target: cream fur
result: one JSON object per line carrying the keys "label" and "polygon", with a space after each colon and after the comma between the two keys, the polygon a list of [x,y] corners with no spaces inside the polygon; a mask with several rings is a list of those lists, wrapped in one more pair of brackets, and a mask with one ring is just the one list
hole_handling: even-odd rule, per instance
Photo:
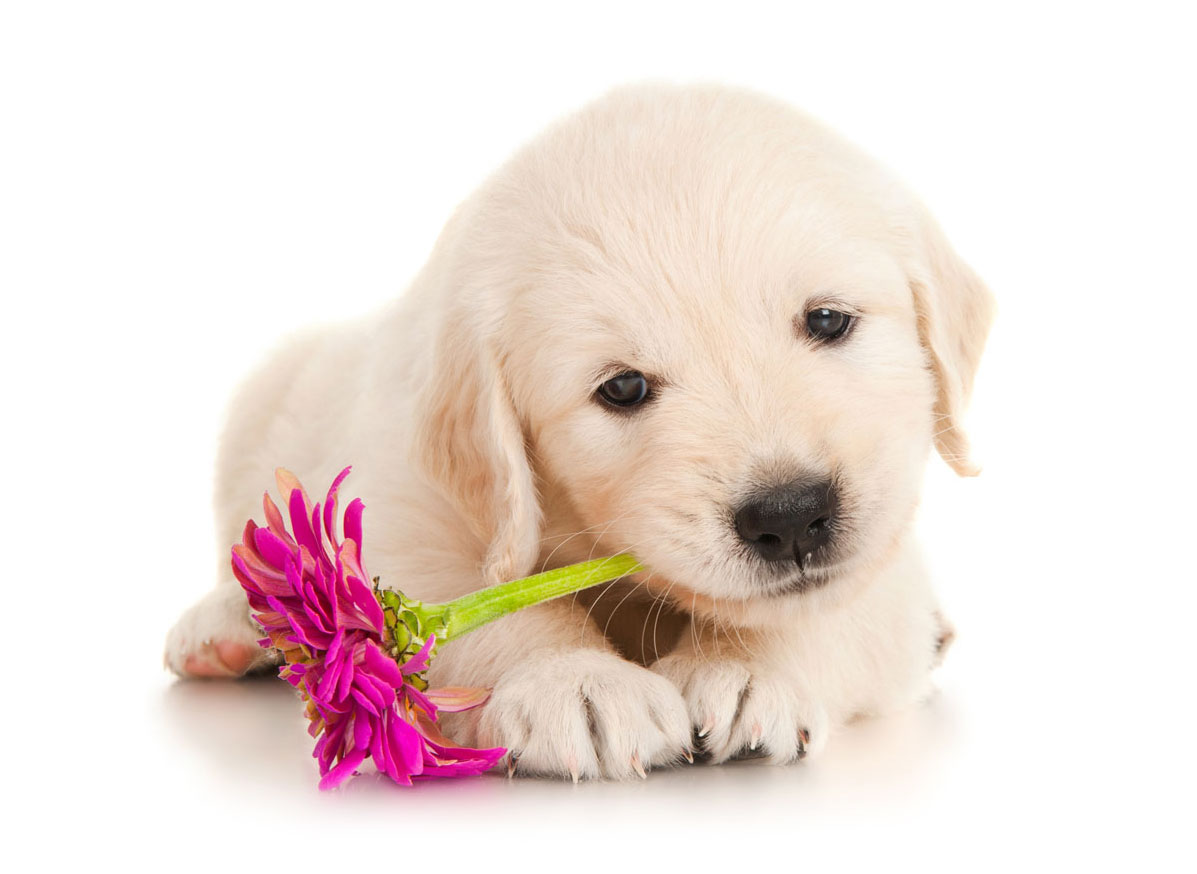
{"label": "cream fur", "polygon": [[[630,549],[651,568],[618,596],[563,599],[510,617],[444,649],[432,672],[434,683],[492,686],[491,703],[449,722],[457,740],[511,746],[523,772],[620,777],[679,760],[696,730],[716,761],[755,747],[780,762],[820,750],[835,727],[856,715],[891,711],[923,696],[943,627],[909,533],[925,462],[933,444],[960,474],[973,473],[960,420],[991,318],[991,298],[916,200],[874,163],[808,117],[769,99],[721,87],[622,89],[583,109],[522,150],[455,213],[407,295],[369,318],[294,338],[244,385],[234,402],[219,461],[216,509],[223,540],[232,544],[281,464],[314,488],[350,462],[356,469],[347,487],[367,503],[366,561],[373,574],[417,597],[438,601],[548,566]],[[746,491],[806,471],[838,472],[843,482],[849,556],[810,578],[823,586],[791,595],[739,553],[728,510]],[[217,589],[184,615],[167,640],[167,660],[175,670],[217,641],[251,642],[257,636],[223,554]],[[597,384],[623,367],[658,375],[664,382],[656,402],[633,416],[614,416],[592,399]],[[862,314],[847,342],[822,348],[794,335],[793,319],[826,302]],[[602,633],[624,626],[639,643]]]}

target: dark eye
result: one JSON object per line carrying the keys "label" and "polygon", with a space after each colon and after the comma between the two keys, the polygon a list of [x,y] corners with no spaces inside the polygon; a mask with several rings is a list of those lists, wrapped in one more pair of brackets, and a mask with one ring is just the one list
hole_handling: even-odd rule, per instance
{"label": "dark eye", "polygon": [[599,386],[597,392],[603,401],[617,407],[633,407],[645,401],[649,393],[648,383],[643,374],[637,371],[629,371],[618,375],[606,381]]}
{"label": "dark eye", "polygon": [[844,336],[853,323],[853,317],[848,314],[826,308],[818,308],[806,313],[806,325],[809,336],[815,340],[828,341],[837,339]]}

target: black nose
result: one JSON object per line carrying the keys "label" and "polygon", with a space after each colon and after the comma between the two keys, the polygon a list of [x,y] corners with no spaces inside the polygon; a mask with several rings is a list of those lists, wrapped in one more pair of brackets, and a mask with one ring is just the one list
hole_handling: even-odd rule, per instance
{"label": "black nose", "polygon": [[837,503],[836,491],[831,482],[790,484],[756,495],[737,509],[734,517],[735,527],[740,537],[767,561],[795,561],[803,567],[818,550],[829,542]]}

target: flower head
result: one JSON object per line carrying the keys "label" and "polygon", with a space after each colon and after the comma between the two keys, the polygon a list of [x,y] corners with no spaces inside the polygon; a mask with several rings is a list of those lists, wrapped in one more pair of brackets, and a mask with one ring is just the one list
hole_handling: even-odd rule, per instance
{"label": "flower head", "polygon": [[350,468],[337,475],[323,504],[312,505],[301,485],[287,470],[275,471],[280,493],[286,497],[292,532],[288,532],[282,514],[267,493],[263,502],[267,526],[260,527],[250,520],[232,554],[233,569],[266,636],[259,644],[279,650],[285,661],[279,672],[308,702],[309,731],[317,740],[314,754],[320,765],[321,788],[332,788],[354,773],[370,757],[378,770],[400,783],[409,784],[413,778],[478,774],[488,769],[507,751],[458,747],[442,735],[437,726],[437,712],[464,710],[486,702],[486,690],[456,689],[429,690],[424,676],[442,626],[430,624],[418,609],[420,603],[371,585],[362,563],[362,501],[355,499],[345,508],[340,542],[336,535],[337,493]]}

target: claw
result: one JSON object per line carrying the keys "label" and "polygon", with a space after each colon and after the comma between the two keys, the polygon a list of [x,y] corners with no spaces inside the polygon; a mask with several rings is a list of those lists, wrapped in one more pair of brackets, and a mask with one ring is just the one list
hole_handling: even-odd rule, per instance
{"label": "claw", "polygon": [[642,765],[638,754],[634,754],[631,758],[631,765],[635,772],[639,775],[641,779],[647,779],[647,775],[645,770]]}
{"label": "claw", "polygon": [[507,757],[507,771],[509,779],[513,777],[515,772],[519,756],[515,751],[509,751]]}
{"label": "claw", "polygon": [[715,721],[714,716],[708,716],[697,733],[698,738],[703,738],[707,736],[713,728]]}
{"label": "claw", "polygon": [[694,764],[694,757],[692,751],[687,747],[683,747],[682,754],[689,764]]}
{"label": "claw", "polygon": [[567,766],[571,776],[572,781],[575,785],[579,783],[580,777],[579,769],[576,756],[572,754],[567,757]]}
{"label": "claw", "polygon": [[751,750],[755,751],[760,744],[763,732],[761,724],[757,722],[753,724],[753,725],[749,748]]}

